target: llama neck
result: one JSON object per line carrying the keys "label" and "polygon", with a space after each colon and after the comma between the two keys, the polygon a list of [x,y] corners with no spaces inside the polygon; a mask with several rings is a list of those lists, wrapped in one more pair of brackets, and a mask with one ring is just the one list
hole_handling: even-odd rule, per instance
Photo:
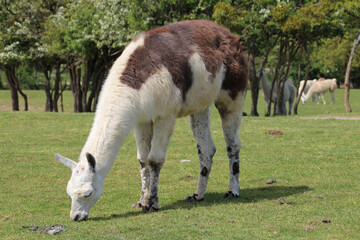
{"label": "llama neck", "polygon": [[[136,121],[136,113],[133,106],[134,102],[132,97],[125,93],[116,96],[112,96],[113,94],[107,89],[103,91],[108,94],[103,94],[103,98],[100,99],[92,128],[80,156],[80,162],[86,161],[86,152],[90,153],[95,157],[96,163],[96,170],[104,179],[111,169],[120,148],[127,136],[128,136]],[[116,98],[116,102],[110,100]]]}
{"label": "llama neck", "polygon": [[307,100],[310,99],[310,98],[313,94],[314,93],[314,89],[315,88],[311,87],[310,88],[305,96],[305,101],[309,101]]}

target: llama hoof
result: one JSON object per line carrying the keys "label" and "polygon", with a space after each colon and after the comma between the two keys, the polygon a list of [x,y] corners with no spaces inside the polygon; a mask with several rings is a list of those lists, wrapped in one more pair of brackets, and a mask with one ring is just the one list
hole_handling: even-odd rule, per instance
{"label": "llama hoof", "polygon": [[143,207],[140,201],[138,202],[137,202],[131,205],[132,208],[142,208]]}
{"label": "llama hoof", "polygon": [[142,207],[142,210],[144,213],[149,212],[155,212],[159,210],[160,209],[158,205],[155,203],[148,203],[147,205]]}
{"label": "llama hoof", "polygon": [[198,194],[193,194],[195,195],[189,196],[185,199],[185,201],[190,202],[199,201],[197,202],[202,201],[205,199],[203,198],[198,199]]}
{"label": "llama hoof", "polygon": [[238,198],[240,196],[238,194],[234,194],[232,191],[228,191],[223,197],[223,198],[230,199],[234,198]]}

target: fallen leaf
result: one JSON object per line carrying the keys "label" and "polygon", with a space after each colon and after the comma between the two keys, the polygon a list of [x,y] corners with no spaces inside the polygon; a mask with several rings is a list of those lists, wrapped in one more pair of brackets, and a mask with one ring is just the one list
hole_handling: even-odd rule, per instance
{"label": "fallen leaf", "polygon": [[323,219],[322,222],[325,223],[331,223],[331,220],[329,219]]}

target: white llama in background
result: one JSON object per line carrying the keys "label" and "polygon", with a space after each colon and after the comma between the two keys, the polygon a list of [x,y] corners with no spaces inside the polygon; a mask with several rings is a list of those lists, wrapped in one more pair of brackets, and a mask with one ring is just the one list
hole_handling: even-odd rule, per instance
{"label": "white llama in background", "polygon": [[[289,102],[289,109],[288,114],[291,115],[293,105],[296,95],[296,89],[292,81],[290,79],[285,82],[284,91],[284,101],[285,105],[284,106],[285,108],[283,112],[287,113],[286,104],[286,102]],[[267,110],[270,103],[270,95],[271,83],[267,81],[267,78],[265,69],[264,68],[261,76],[260,79],[260,85],[262,90],[262,94],[265,102],[266,102],[266,104]],[[276,83],[273,89],[272,100],[273,104],[278,97],[277,94],[279,85],[280,84]]]}
{"label": "white llama in background", "polygon": [[[318,79],[315,79],[311,80],[307,80],[304,90],[301,96],[304,97],[305,97],[305,95],[311,87],[317,80]],[[298,93],[299,95],[305,83],[305,80],[301,80],[299,84]],[[312,102],[315,103],[317,96],[317,94],[313,94],[312,97]]]}
{"label": "white llama in background", "polygon": [[216,151],[209,127],[210,123],[209,107],[214,103],[221,116],[229,160],[230,182],[228,191],[223,197],[230,198],[239,197],[239,153],[241,145],[238,131],[241,125],[248,70],[246,57],[237,36],[233,35],[226,29],[209,21],[196,20],[176,23],[140,34],[128,45],[111,69],[102,89],[92,129],[79,157],[79,163],[57,154],[55,155],[61,162],[72,169],[72,175],[67,187],[67,192],[72,199],[70,218],[76,221],[88,219],[90,209],[101,196],[105,177],[109,172],[123,142],[133,128],[137,146],[137,155],[141,168],[142,191],[140,201],[133,205],[142,208],[144,212],[159,210],[158,197],[158,184],[160,171],[165,161],[165,156],[170,137],[172,134],[176,118],[190,115],[190,126],[197,143],[199,159],[199,171],[198,184],[195,193],[187,198],[189,202],[203,200],[207,185],[213,157]]}
{"label": "white llama in background", "polygon": [[[306,95],[307,96],[301,97],[302,103],[305,104],[312,95],[317,94],[322,98],[323,104],[326,104],[324,97],[324,93],[328,91],[330,91],[331,95],[331,104],[334,104],[335,102],[335,98],[334,91],[335,91],[337,87],[336,78],[331,79],[319,80],[313,84]],[[319,104],[319,98],[317,101],[317,104]]]}

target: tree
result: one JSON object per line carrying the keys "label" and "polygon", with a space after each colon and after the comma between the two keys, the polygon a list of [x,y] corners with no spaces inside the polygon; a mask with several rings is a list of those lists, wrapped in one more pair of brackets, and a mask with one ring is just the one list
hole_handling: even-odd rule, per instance
{"label": "tree", "polygon": [[[289,46],[293,45],[290,49],[289,56],[287,65],[287,70],[282,72],[280,75],[280,84],[286,81],[290,66],[298,49],[306,56],[307,67],[305,77],[305,82],[307,81],[311,64],[310,61],[310,50],[313,43],[317,42],[323,38],[329,38],[343,33],[334,16],[334,6],[331,1],[318,1],[320,2],[306,1],[292,2],[288,3],[280,2],[272,13],[274,21],[278,26],[281,31],[280,34],[282,38],[286,38]],[[294,109],[294,114],[297,114],[297,108],[301,94],[298,94]],[[281,102],[282,98],[282,94],[280,92],[279,97],[278,107],[280,110],[284,103]],[[298,72],[302,72],[300,68]],[[281,110],[279,114],[283,114]]]}
{"label": "tree", "polygon": [[[344,14],[343,18],[348,27],[350,24],[350,27],[359,29],[360,27],[359,21],[360,19],[360,5],[359,1],[349,0],[345,1],[344,0],[344,4],[339,6],[341,7],[340,8]],[[350,88],[350,74],[352,61],[355,54],[356,49],[359,44],[360,40],[360,29],[355,36],[350,56],[348,62],[346,70],[345,79],[345,111],[348,112],[352,112],[351,107],[349,102]],[[355,18],[355,24],[353,20],[354,20]]]}
{"label": "tree", "polygon": [[[129,30],[127,21],[128,13],[128,5],[124,1],[116,0],[96,1],[98,0],[86,0],[84,1],[70,1],[65,11],[66,25],[64,33],[64,42],[66,45],[66,56],[70,79],[74,100],[74,112],[95,111],[100,91],[106,74],[112,63],[121,52],[133,35]],[[87,94],[90,89],[90,95]]]}
{"label": "tree", "polygon": [[184,0],[180,1],[176,0],[150,0],[146,1],[140,0],[127,0],[129,7],[129,26],[132,31],[136,32],[148,30],[152,28],[165,25],[174,22],[183,20],[196,19],[210,19],[213,12],[213,7],[219,1],[217,0],[200,1],[196,0]]}
{"label": "tree", "polygon": [[252,105],[251,106],[251,116],[259,116],[257,107],[259,88],[259,81],[262,73],[262,69],[266,67],[270,53],[277,43],[279,38],[276,33],[274,26],[270,20],[270,12],[276,6],[270,1],[265,0],[257,1],[236,1],[220,2],[215,5],[213,17],[217,23],[221,24],[229,28],[234,33],[238,34],[247,50],[249,62],[249,78],[251,86]]}
{"label": "tree", "polygon": [[[61,42],[62,31],[61,27],[61,22],[64,5],[64,1],[58,0],[51,0],[47,1],[32,1],[32,8],[36,9],[30,18],[32,28],[30,29],[30,33],[36,41],[33,47],[29,49],[33,63],[32,65],[39,65],[43,71],[44,79],[44,87],[46,99],[45,106],[45,111],[58,111],[58,100],[64,89],[60,87],[61,83],[61,65],[64,61],[61,57],[62,50],[64,46]],[[55,79],[52,84],[51,78],[53,70],[55,70]]]}
{"label": "tree", "polygon": [[350,107],[349,99],[350,85],[349,83],[351,66],[353,58],[355,54],[356,49],[360,42],[360,30],[357,35],[357,37],[355,37],[353,45],[349,59],[347,66],[345,78],[345,111],[349,113],[350,112],[352,112],[351,105]]}
{"label": "tree", "polygon": [[28,59],[29,55],[28,51],[34,43],[34,38],[28,34],[30,23],[28,17],[31,13],[30,3],[21,0],[17,1],[3,0],[0,3],[0,40],[0,66],[4,71],[10,88],[12,99],[12,109],[15,111],[19,111],[19,107],[18,92],[23,97],[25,106],[23,110],[28,111],[28,103],[27,96],[20,88],[19,80],[16,75],[16,67],[20,64]]}

